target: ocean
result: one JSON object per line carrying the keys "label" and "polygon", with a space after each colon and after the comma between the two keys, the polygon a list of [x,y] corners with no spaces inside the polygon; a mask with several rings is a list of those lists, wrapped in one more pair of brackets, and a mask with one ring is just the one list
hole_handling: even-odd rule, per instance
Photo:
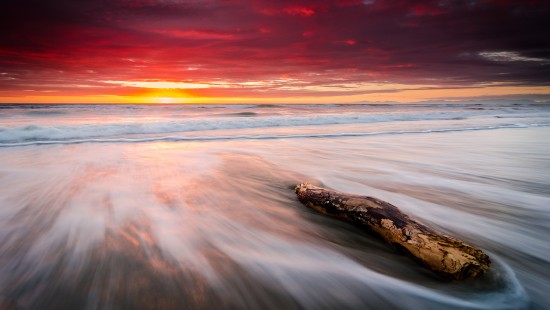
{"label": "ocean", "polygon": [[[550,302],[550,104],[538,103],[484,103],[427,104],[297,105],[0,105],[0,309],[504,309],[545,309]],[[361,228],[317,213],[298,202],[293,187],[302,181],[349,193],[373,196],[392,203],[406,213],[444,233],[481,248],[492,259],[491,271],[478,280],[446,282]]]}

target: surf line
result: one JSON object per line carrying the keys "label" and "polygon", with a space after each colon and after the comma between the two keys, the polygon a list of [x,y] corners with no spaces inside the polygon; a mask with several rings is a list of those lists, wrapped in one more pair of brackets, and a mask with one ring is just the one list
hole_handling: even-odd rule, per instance
{"label": "surf line", "polygon": [[68,140],[38,140],[19,142],[10,142],[0,143],[0,147],[11,147],[37,145],[66,144],[101,143],[139,143],[161,141],[207,141],[230,140],[251,140],[276,139],[322,138],[351,137],[373,136],[382,135],[416,134],[439,133],[469,131],[476,131],[519,128],[542,127],[549,127],[550,124],[512,124],[508,125],[487,126],[479,127],[453,128],[415,130],[366,132],[331,133],[284,135],[246,135],[224,136],[168,136],[141,138],[97,138]]}

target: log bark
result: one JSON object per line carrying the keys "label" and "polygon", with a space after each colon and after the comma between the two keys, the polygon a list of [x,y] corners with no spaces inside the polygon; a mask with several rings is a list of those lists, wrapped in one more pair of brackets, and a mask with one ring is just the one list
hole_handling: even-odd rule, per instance
{"label": "log bark", "polygon": [[363,227],[381,236],[384,240],[402,250],[423,265],[444,277],[457,280],[469,278],[476,278],[488,271],[490,264],[490,258],[480,250],[461,241],[438,232],[416,221],[390,203],[371,197],[347,194],[317,187],[310,184],[298,184],[295,189],[298,198],[303,204],[324,214],[350,221]]}

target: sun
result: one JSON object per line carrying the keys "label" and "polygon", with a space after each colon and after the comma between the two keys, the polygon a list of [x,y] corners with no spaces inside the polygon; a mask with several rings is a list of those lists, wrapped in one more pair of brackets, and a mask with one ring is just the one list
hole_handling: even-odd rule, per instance
{"label": "sun", "polygon": [[160,97],[162,98],[158,98],[158,102],[164,104],[170,104],[174,102],[173,98],[169,97]]}

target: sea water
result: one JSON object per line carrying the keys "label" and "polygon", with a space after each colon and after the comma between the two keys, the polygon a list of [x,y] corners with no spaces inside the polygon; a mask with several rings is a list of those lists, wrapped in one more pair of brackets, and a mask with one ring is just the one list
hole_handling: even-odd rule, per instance
{"label": "sea water", "polygon": [[[550,105],[539,103],[458,104],[270,105],[8,105],[0,106],[0,308],[72,309],[418,309],[545,309],[550,301]],[[480,279],[461,282],[446,282],[370,234],[350,224],[317,213],[298,203],[292,187],[303,181],[346,192],[372,196],[388,201],[422,222],[484,250],[492,260],[491,271]]]}

